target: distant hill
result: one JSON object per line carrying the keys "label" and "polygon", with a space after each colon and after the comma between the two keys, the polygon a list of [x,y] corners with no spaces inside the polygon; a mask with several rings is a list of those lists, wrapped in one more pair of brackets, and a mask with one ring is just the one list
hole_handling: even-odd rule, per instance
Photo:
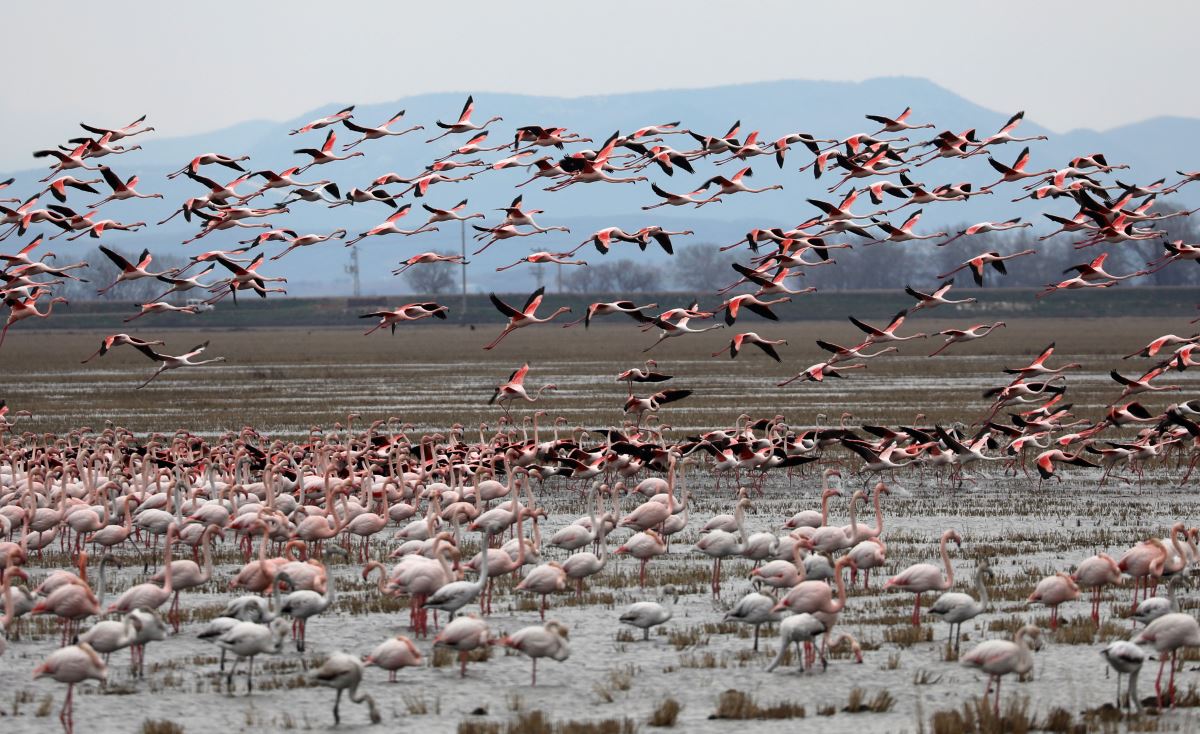
{"label": "distant hill", "polygon": [[[507,142],[515,126],[532,123],[564,126],[600,142],[614,131],[680,120],[685,127],[709,134],[723,133],[735,119],[741,119],[743,136],[756,129],[768,141],[797,130],[832,138],[876,129],[864,114],[895,114],[911,104],[914,122],[933,122],[941,129],[977,128],[981,137],[997,129],[1014,110],[988,110],[928,81],[914,78],[885,78],[860,82],[782,81],[709,88],[567,98],[496,94],[475,94],[477,116],[503,115],[504,121],[492,126],[491,145]],[[558,193],[545,193],[535,183],[522,189],[528,206],[546,210],[539,223],[570,226],[570,235],[556,233],[499,243],[471,262],[471,290],[521,290],[533,282],[527,269],[497,275],[495,266],[514,261],[532,249],[567,250],[593,231],[609,224],[634,228],[650,223],[697,232],[681,242],[733,242],[752,226],[792,226],[816,212],[804,198],[835,198],[824,190],[838,179],[830,174],[818,181],[795,170],[812,157],[799,147],[791,153],[782,172],[768,155],[751,160],[754,186],[782,183],[785,189],[757,195],[739,195],[702,209],[641,211],[641,205],[657,201],[646,185],[578,185]],[[118,202],[104,207],[104,216],[124,221],[161,219],[200,187],[184,178],[166,182],[163,175],[202,151],[252,155],[252,168],[282,169],[302,161],[293,148],[319,146],[325,130],[289,137],[286,131],[345,105],[334,99],[329,105],[286,122],[250,121],[228,128],[186,137],[138,137],[144,150],[105,160],[124,176],[139,174],[141,191],[165,193],[165,201]],[[1143,183],[1197,166],[1196,158],[1180,158],[1181,142],[1200,135],[1200,119],[1158,118],[1101,132],[1082,129],[1055,136],[1037,125],[1034,110],[1020,128],[1021,135],[1048,134],[1050,141],[1033,143],[1032,169],[1058,167],[1077,154],[1103,151],[1111,161],[1131,164],[1118,178]],[[377,125],[402,108],[407,110],[406,122],[426,125],[427,130],[361,145],[366,156],[309,170],[303,178],[332,178],[345,190],[392,170],[408,177],[467,138],[454,135],[427,146],[423,141],[437,132],[434,119],[455,119],[466,92],[421,95],[355,109],[356,121]],[[388,274],[401,258],[426,250],[459,250],[459,227],[442,225],[442,232],[408,238],[393,236],[367,239],[360,248],[365,292],[396,293],[407,289]],[[296,295],[346,295],[349,291],[347,250],[335,243],[296,252],[263,270],[289,277],[289,290]],[[434,186],[425,201],[441,207],[469,197],[471,210],[485,212],[491,222],[515,194],[512,187],[529,176],[524,169],[488,173],[472,182]],[[355,234],[384,219],[391,210],[376,204],[327,209],[322,205],[300,203],[271,223],[305,232],[325,232],[341,226]],[[1069,202],[1011,204],[1004,191],[966,203],[929,207],[921,226],[1074,210]],[[196,230],[179,219],[135,234],[114,233],[103,241],[118,247],[177,253],[228,247],[256,230],[240,230],[212,235],[185,249],[178,244]],[[914,179],[931,183],[969,180],[983,186],[997,177],[982,155],[965,161],[940,161],[913,172]],[[696,176],[678,172],[672,179],[651,167],[644,174],[670,191],[689,191],[717,171],[732,173],[738,165],[714,166],[711,158],[698,163]],[[45,169],[16,171],[15,197],[31,194]],[[1000,160],[1012,161],[1021,147],[1013,143],[995,149]],[[695,147],[690,136],[669,136],[667,142],[680,150]],[[224,182],[232,178],[228,169],[209,167],[205,173]],[[426,218],[418,203],[408,220],[415,226]],[[81,240],[58,251],[81,250],[95,241]],[[339,143],[355,139],[354,133],[338,126]],[[1200,187],[1185,191],[1180,203],[1196,200]],[[914,139],[925,139],[936,129],[911,132]],[[80,210],[91,198],[71,197]],[[487,153],[482,158],[495,161],[505,153]],[[652,249],[643,257],[665,258]],[[278,201],[274,195],[255,205]]]}

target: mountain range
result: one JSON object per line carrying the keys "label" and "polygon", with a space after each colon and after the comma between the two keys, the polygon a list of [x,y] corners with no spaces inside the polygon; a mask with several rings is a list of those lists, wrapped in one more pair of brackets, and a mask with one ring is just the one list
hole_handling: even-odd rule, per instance
{"label": "mountain range", "polygon": [[[933,122],[937,129],[909,131],[912,140],[926,140],[939,130],[975,128],[981,138],[997,130],[1015,110],[991,111],[921,78],[880,78],[857,83],[794,80],[708,88],[566,98],[475,93],[477,122],[498,114],[505,119],[491,126],[490,146],[508,142],[516,125],[562,126],[593,139],[596,148],[614,131],[630,132],[642,126],[679,121],[682,127],[706,134],[722,134],[739,119],[742,137],[757,129],[763,142],[798,130],[833,139],[878,129],[865,114],[896,115],[911,105],[913,123]],[[752,227],[794,225],[817,213],[805,198],[839,199],[846,187],[831,195],[825,189],[840,178],[835,170],[818,179],[796,170],[813,157],[799,145],[791,151],[781,171],[771,155],[715,166],[712,158],[697,161],[695,176],[679,171],[671,178],[652,166],[641,173],[673,193],[690,191],[718,172],[730,175],[744,164],[753,167],[752,186],[780,183],[785,188],[756,195],[739,194],[700,209],[665,208],[643,213],[642,205],[658,202],[647,183],[577,185],[560,192],[546,193],[542,181],[514,190],[530,174],[524,169],[489,171],[470,182],[434,185],[425,199],[418,199],[404,225],[414,228],[426,220],[418,202],[445,207],[467,198],[469,211],[486,213],[486,223],[499,222],[498,209],[523,192],[527,208],[546,210],[536,218],[542,226],[564,225],[573,231],[500,242],[473,259],[468,272],[471,290],[522,291],[534,281],[528,267],[496,274],[494,267],[515,261],[532,250],[568,251],[597,229],[615,224],[632,230],[649,223],[696,231],[693,237],[678,238],[676,247],[691,242],[733,243]],[[307,159],[292,153],[295,148],[320,146],[327,129],[289,137],[288,131],[354,101],[330,100],[330,105],[285,122],[254,120],[207,133],[174,138],[152,133],[125,142],[142,144],[142,150],[101,160],[124,177],[139,174],[142,193],[164,193],[165,199],[117,202],[104,206],[102,216],[123,221],[159,221],[201,188],[184,177],[168,182],[164,176],[203,151],[250,156],[249,169],[283,169]],[[1200,132],[1200,119],[1157,118],[1104,131],[1081,129],[1056,135],[1039,126],[1032,110],[1016,134],[1049,136],[1049,141],[1031,143],[1031,171],[1060,167],[1076,155],[1102,151],[1111,163],[1129,163],[1115,178],[1144,184],[1162,177],[1176,181],[1175,169],[1196,169],[1196,159],[1179,155]],[[455,120],[466,92],[411,96],[389,103],[356,106],[354,119],[364,125],[379,125],[401,109],[407,110],[403,126],[422,124],[425,130],[359,145],[367,155],[310,169],[302,178],[332,178],[345,192],[391,170],[409,178],[469,137],[455,134],[428,146],[424,141],[438,132],[433,120]],[[443,224],[437,233],[369,238],[359,246],[364,293],[402,293],[408,288],[389,274],[402,258],[428,250],[459,252],[459,225]],[[290,278],[289,291],[298,295],[348,295],[348,251],[335,242],[297,251],[261,270]],[[1009,203],[1024,192],[1010,185],[970,201],[929,207],[917,230],[930,231],[952,224],[1023,216],[1041,220],[1040,211],[1069,215],[1076,209],[1070,201]],[[184,248],[179,243],[197,231],[178,217],[166,225],[104,236],[104,243],[124,249],[180,254],[231,247],[257,230],[220,231]],[[352,236],[385,219],[393,210],[376,202],[329,209],[323,205],[299,202],[286,214],[267,220],[303,233],[346,228]],[[980,187],[998,178],[982,155],[968,159],[940,161],[914,170],[909,176],[928,185],[970,180]],[[10,172],[18,181],[4,194],[24,197],[36,191],[44,168]],[[653,247],[642,254],[628,246],[609,255],[646,257],[669,268],[665,254]],[[665,143],[683,151],[695,148],[695,141],[687,135],[669,135]],[[996,146],[996,159],[1011,164],[1022,144]],[[231,170],[211,165],[201,172],[224,183],[234,177]],[[1187,187],[1169,203],[1181,206],[1199,197]],[[55,250],[82,252],[96,240],[84,239]],[[251,203],[263,207],[282,198],[278,189]],[[81,210],[91,198],[73,191],[69,204]],[[358,136],[337,125],[338,147]],[[864,197],[854,208],[862,212],[874,208]],[[579,254],[590,260],[600,257],[590,246]],[[509,154],[503,151],[480,156],[490,162]],[[281,246],[272,242],[267,251],[273,255]]]}

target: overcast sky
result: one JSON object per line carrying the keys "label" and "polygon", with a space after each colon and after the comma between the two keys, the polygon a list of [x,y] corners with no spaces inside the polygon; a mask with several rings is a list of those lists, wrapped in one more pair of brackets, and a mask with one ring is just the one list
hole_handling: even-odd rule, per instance
{"label": "overcast sky", "polygon": [[3,42],[0,47],[5,83],[0,99],[5,145],[0,152],[0,168],[31,167],[31,151],[79,134],[78,121],[117,127],[146,111],[160,134],[174,136],[214,129],[247,119],[285,119],[335,100],[370,103],[435,91],[487,91],[569,96],[794,78],[852,81],[894,75],[925,77],[981,105],[998,110],[1026,109],[1028,118],[1059,132],[1078,127],[1103,129],[1160,115],[1200,116],[1200,96],[1194,93],[1193,35],[1200,19],[1200,3],[1091,0],[1087,3],[1016,0],[989,4],[947,0],[835,3],[742,1],[630,2],[366,2],[256,2],[217,0],[197,2],[102,2],[5,3]]}

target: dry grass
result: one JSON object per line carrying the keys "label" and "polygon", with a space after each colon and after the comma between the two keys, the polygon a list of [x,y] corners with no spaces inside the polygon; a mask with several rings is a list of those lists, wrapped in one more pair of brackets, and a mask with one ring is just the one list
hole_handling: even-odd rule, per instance
{"label": "dry grass", "polygon": [[743,691],[728,689],[721,694],[715,711],[709,718],[718,719],[745,720],[750,719],[783,719],[804,718],[806,714],[805,707],[788,702],[781,702],[765,706],[759,705],[751,695]]}
{"label": "dry grass", "polygon": [[458,734],[636,734],[638,725],[632,720],[627,718],[592,721],[579,721],[573,720],[553,721],[541,710],[519,713],[514,720],[506,722],[489,722],[467,721],[460,722],[457,728]]}
{"label": "dry grass", "polygon": [[668,697],[659,703],[652,713],[648,723],[653,727],[674,727],[682,706],[676,699]]}

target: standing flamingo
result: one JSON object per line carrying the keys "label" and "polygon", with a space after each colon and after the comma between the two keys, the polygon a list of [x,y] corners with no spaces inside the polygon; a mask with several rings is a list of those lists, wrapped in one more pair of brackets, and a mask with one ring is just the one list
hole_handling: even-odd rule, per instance
{"label": "standing flamingo", "polygon": [[1163,698],[1161,684],[1163,669],[1169,658],[1171,667],[1167,696],[1174,707],[1175,701],[1174,679],[1177,651],[1183,647],[1200,647],[1200,623],[1188,613],[1175,612],[1167,614],[1153,621],[1131,640],[1135,644],[1151,644],[1159,654],[1160,666],[1155,686],[1158,706],[1162,707]]}
{"label": "standing flamingo", "polygon": [[990,675],[984,698],[985,702],[995,683],[995,692],[994,715],[999,718],[1000,681],[1003,675],[1014,673],[1022,676],[1033,669],[1033,650],[1041,649],[1041,630],[1035,626],[1027,625],[1018,630],[1013,641],[1001,640],[991,640],[980,643],[961,658],[961,664],[966,667],[979,669]]}
{"label": "standing flamingo", "polygon": [[318,685],[334,688],[337,692],[333,709],[335,725],[340,723],[339,707],[343,692],[349,691],[349,700],[353,703],[368,703],[369,715],[372,724],[378,724],[381,720],[375,701],[370,695],[364,693],[360,695],[358,691],[364,672],[364,663],[357,658],[343,652],[335,652],[312,674],[312,678]]}
{"label": "standing flamingo", "polygon": [[944,579],[940,570],[937,566],[927,563],[920,563],[912,565],[886,582],[883,589],[895,588],[916,593],[912,618],[912,626],[916,627],[920,625],[920,608],[921,594],[929,591],[950,589],[953,585],[953,569],[947,551],[947,543],[953,541],[961,549],[961,537],[954,529],[948,529],[943,534],[940,541],[940,551],[946,574]]}
{"label": "standing flamingo", "polygon": [[568,630],[563,624],[552,620],[543,625],[526,627],[509,636],[503,637],[498,644],[519,651],[532,659],[531,685],[536,687],[536,676],[537,662],[540,658],[547,657],[560,662],[564,661],[569,657]]}
{"label": "standing flamingo", "polygon": [[1109,554],[1101,553],[1086,559],[1079,564],[1071,578],[1077,585],[1091,590],[1092,594],[1091,611],[1091,617],[1095,625],[1099,626],[1099,613],[1103,587],[1121,583],[1122,574],[1119,564]]}
{"label": "standing flamingo", "polygon": [[90,645],[85,642],[55,650],[40,664],[34,668],[32,676],[35,680],[43,676],[49,676],[58,682],[68,684],[68,691],[59,718],[67,734],[73,734],[73,691],[76,684],[89,679],[107,682],[107,667]]}

